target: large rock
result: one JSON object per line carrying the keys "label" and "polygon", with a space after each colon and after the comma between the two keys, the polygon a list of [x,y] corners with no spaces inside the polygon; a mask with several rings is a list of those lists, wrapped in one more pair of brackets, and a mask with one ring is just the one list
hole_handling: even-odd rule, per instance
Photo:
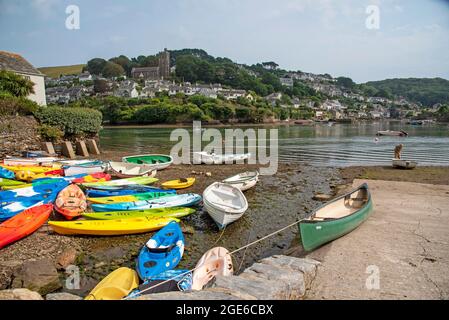
{"label": "large rock", "polygon": [[42,296],[38,293],[30,290],[21,288],[22,289],[18,289],[6,290],[0,291],[0,300],[43,300]]}
{"label": "large rock", "polygon": [[83,300],[83,298],[76,295],[71,294],[69,293],[64,292],[60,293],[57,293],[47,294],[45,298],[47,300]]}
{"label": "large rock", "polygon": [[15,271],[12,284],[12,288],[27,288],[31,290],[36,291],[43,295],[53,292],[62,287],[58,274],[53,262],[49,259],[44,258],[36,261],[25,261],[22,266]]}
{"label": "large rock", "polygon": [[13,279],[14,271],[21,265],[21,261],[0,261],[0,290],[7,289],[11,287],[12,279]]}
{"label": "large rock", "polygon": [[65,269],[70,265],[74,264],[77,256],[77,251],[74,247],[70,247],[66,249],[57,257],[56,262],[56,266],[58,270],[63,270]]}

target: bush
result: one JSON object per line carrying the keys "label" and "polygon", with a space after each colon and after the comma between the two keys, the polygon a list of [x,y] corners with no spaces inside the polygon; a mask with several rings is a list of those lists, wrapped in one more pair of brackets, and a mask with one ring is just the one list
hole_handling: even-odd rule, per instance
{"label": "bush", "polygon": [[96,134],[101,130],[102,115],[99,111],[87,108],[78,108],[56,107],[49,107],[45,108],[41,108],[36,114],[36,116],[42,124],[52,126],[58,128],[63,131],[66,136],[81,135],[89,135]]}
{"label": "bush", "polygon": [[46,141],[57,142],[61,140],[64,136],[64,132],[58,128],[44,124],[39,127],[39,132],[42,138]]}
{"label": "bush", "polygon": [[0,93],[0,116],[15,115],[33,115],[39,108],[38,104],[26,98],[20,97],[15,97],[9,94],[5,93]]}

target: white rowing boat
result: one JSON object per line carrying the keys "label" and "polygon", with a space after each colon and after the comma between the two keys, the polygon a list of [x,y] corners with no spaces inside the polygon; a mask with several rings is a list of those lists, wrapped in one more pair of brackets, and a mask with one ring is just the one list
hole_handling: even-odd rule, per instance
{"label": "white rowing boat", "polygon": [[155,177],[157,172],[152,165],[138,164],[122,162],[115,162],[109,161],[109,167],[113,174],[118,177],[123,178],[137,177],[144,176]]}
{"label": "white rowing boat", "polygon": [[417,166],[417,162],[408,160],[398,159],[392,159],[392,164],[394,168],[411,169],[413,169]]}
{"label": "white rowing boat", "polygon": [[216,223],[221,230],[228,225],[241,218],[248,209],[248,203],[246,198],[240,189],[231,185],[219,182],[215,182],[203,191],[203,201],[205,209]]}
{"label": "white rowing boat", "polygon": [[232,164],[235,162],[242,162],[243,164],[243,161],[248,159],[251,157],[251,153],[239,154],[226,154],[222,155],[211,153],[212,154],[205,152],[194,152],[193,154],[194,164],[202,164],[200,163],[209,164]]}
{"label": "white rowing boat", "polygon": [[259,180],[259,173],[256,171],[246,171],[248,172],[241,173],[231,177],[223,180],[222,182],[233,186],[236,187],[242,191],[245,191],[255,186]]}

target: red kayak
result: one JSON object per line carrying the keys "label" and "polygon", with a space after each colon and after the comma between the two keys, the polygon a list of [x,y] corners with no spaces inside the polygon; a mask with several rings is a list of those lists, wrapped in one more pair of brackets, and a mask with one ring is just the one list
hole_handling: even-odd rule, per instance
{"label": "red kayak", "polygon": [[53,204],[45,204],[28,209],[20,213],[4,222],[0,224],[0,248],[17,241],[33,233],[43,225],[48,219],[53,210]]}
{"label": "red kayak", "polygon": [[90,183],[107,181],[111,180],[111,175],[104,173],[95,173],[79,178],[75,179],[71,182],[77,184],[86,183]]}

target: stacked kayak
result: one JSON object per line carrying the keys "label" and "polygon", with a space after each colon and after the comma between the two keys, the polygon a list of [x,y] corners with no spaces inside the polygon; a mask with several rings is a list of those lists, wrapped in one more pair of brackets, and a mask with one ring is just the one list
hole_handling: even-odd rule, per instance
{"label": "stacked kayak", "polygon": [[144,185],[151,184],[158,181],[158,179],[157,178],[149,177],[135,177],[131,178],[128,178],[115,180],[100,182],[89,183],[85,183],[81,184],[85,187],[90,188],[95,188],[99,186],[116,186],[116,187],[132,185]]}
{"label": "stacked kayak", "polygon": [[61,191],[58,195],[55,202],[55,209],[67,219],[70,220],[81,215],[81,213],[85,211],[87,207],[86,197],[81,189],[75,184],[71,184]]}
{"label": "stacked kayak", "polygon": [[4,201],[18,199],[22,198],[39,197],[39,196],[44,197],[45,194],[56,194],[70,184],[70,183],[62,179],[53,179],[55,180],[49,183],[44,183],[30,186],[30,187],[21,188],[12,190],[0,191],[0,201]]}
{"label": "stacked kayak", "polygon": [[170,196],[177,193],[173,189],[173,191],[169,190],[168,192],[149,192],[136,194],[132,195],[114,196],[109,197],[87,198],[90,202],[98,204],[118,203],[125,202],[129,202],[145,200],[150,200]]}
{"label": "stacked kayak", "polygon": [[144,210],[126,211],[106,212],[82,213],[83,217],[90,219],[101,220],[111,220],[124,219],[144,217],[157,218],[168,217],[177,218],[181,218],[194,213],[196,210],[191,208],[179,207],[175,207],[171,208],[150,209]]}
{"label": "stacked kayak", "polygon": [[89,183],[102,182],[109,181],[111,180],[111,176],[108,174],[101,172],[100,173],[86,174],[82,174],[81,173],[82,177],[78,177],[72,180],[73,183],[81,184],[84,183]]}
{"label": "stacked kayak", "polygon": [[45,204],[47,205],[36,206],[30,209],[28,209],[18,214],[12,218],[0,224],[0,249],[27,236],[31,234],[41,227],[48,219],[53,209],[53,204]]}
{"label": "stacked kayak", "polygon": [[115,220],[89,220],[67,221],[59,222],[61,221],[50,221],[49,224],[55,232],[64,235],[99,235],[103,236],[120,235],[144,233],[158,230],[165,226],[172,221],[180,221],[174,218],[164,218],[138,217],[140,218],[135,218]]}
{"label": "stacked kayak", "polygon": [[141,210],[158,208],[179,207],[186,207],[193,206],[197,204],[202,200],[201,196],[197,194],[190,193],[188,194],[176,195],[172,195],[157,199],[143,201],[125,202],[121,203],[105,204],[94,204],[90,207],[96,212],[124,211],[133,210]]}
{"label": "stacked kayak", "polygon": [[58,160],[58,158],[52,157],[34,157],[30,158],[10,157],[6,157],[3,161],[4,165],[15,166],[50,166],[54,163],[53,162]]}
{"label": "stacked kayak", "polygon": [[4,168],[0,167],[0,178],[13,179],[15,178],[15,176],[14,172]]}
{"label": "stacked kayak", "polygon": [[5,187],[18,186],[22,186],[26,184],[26,183],[19,181],[4,178],[0,178],[0,186],[3,190]]}
{"label": "stacked kayak", "polygon": [[139,283],[139,279],[137,274],[134,270],[127,268],[124,267],[117,269],[111,273],[100,282],[89,294],[84,300],[119,300],[125,297],[133,290],[137,288]]}
{"label": "stacked kayak", "polygon": [[100,186],[90,187],[86,192],[86,197],[97,198],[102,197],[119,196],[130,195],[149,192],[166,192],[171,191],[175,193],[177,192],[174,190],[161,189],[150,186],[140,185],[130,185],[126,186]]}
{"label": "stacked kayak", "polygon": [[179,264],[184,252],[184,237],[178,222],[171,222],[152,237],[141,250],[137,259],[137,270],[139,277],[143,280],[147,280],[161,273],[174,268]]}
{"label": "stacked kayak", "polygon": [[73,175],[84,173],[91,174],[104,172],[107,168],[107,164],[101,161],[95,161],[93,162],[88,162],[83,164],[69,165],[63,167],[64,169],[64,175],[68,176]]}

